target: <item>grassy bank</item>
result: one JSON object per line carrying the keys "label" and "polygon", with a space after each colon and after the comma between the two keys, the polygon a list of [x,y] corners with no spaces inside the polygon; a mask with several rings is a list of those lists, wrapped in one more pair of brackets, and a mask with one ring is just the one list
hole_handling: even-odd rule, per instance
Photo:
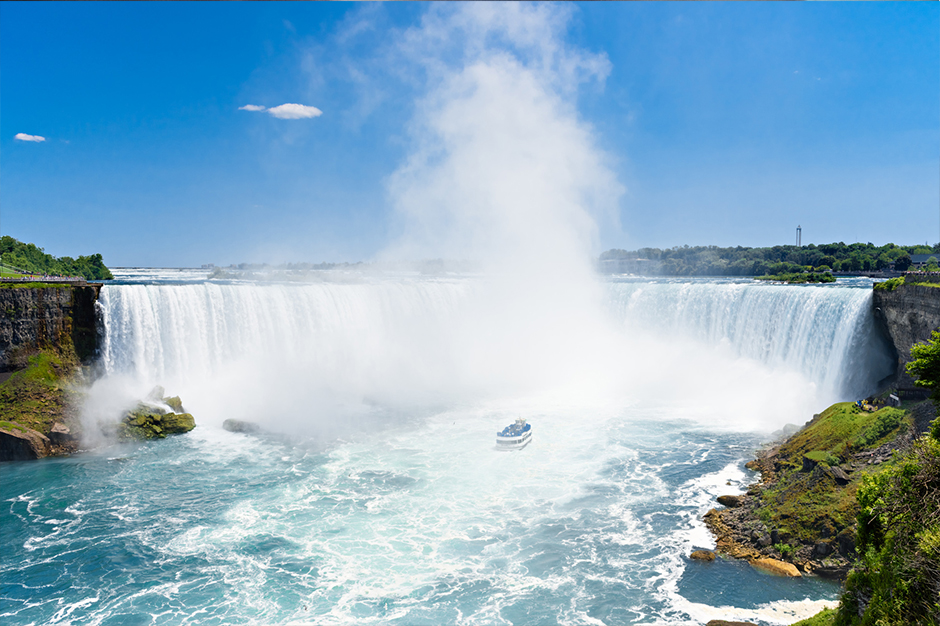
{"label": "grassy bank", "polygon": [[79,365],[79,361],[70,343],[59,349],[46,348],[28,359],[28,367],[14,373],[0,384],[0,414],[4,423],[31,429],[47,435],[55,422],[70,419],[68,390],[73,383]]}
{"label": "grassy bank", "polygon": [[[799,545],[845,542],[848,535],[854,535],[855,518],[859,508],[856,497],[858,487],[865,476],[879,472],[890,463],[890,448],[903,445],[897,438],[911,429],[911,417],[901,409],[886,407],[870,412],[860,408],[853,403],[839,403],[828,408],[782,445],[772,457],[772,480],[766,481],[760,494],[761,504],[756,510],[758,517],[787,539],[776,546],[784,557],[797,549]],[[831,545],[832,552],[837,552],[837,545]]]}

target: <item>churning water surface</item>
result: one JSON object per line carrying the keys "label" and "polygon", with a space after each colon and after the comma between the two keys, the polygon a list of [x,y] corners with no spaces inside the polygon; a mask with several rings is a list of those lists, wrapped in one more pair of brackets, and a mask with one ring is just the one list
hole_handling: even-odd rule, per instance
{"label": "churning water surface", "polygon": [[[474,373],[485,359],[466,366],[439,345],[463,304],[477,293],[477,279],[398,277],[306,285],[171,283],[146,278],[105,287],[101,300],[108,334],[99,384],[90,393],[88,421],[109,406],[95,397],[163,383],[172,396],[179,392],[200,426],[187,435],[140,444],[109,444],[70,458],[4,465],[0,498],[0,620],[5,624],[699,624],[718,618],[786,625],[836,599],[839,587],[815,578],[791,580],[761,575],[739,561],[693,562],[686,557],[693,548],[714,545],[700,520],[719,494],[740,492],[754,477],[742,466],[772,426],[772,406],[796,407],[848,397],[886,375],[884,354],[870,323],[870,286],[786,287],[727,281],[607,281],[607,316],[621,333],[642,333],[645,339],[599,355],[594,378],[611,377],[587,393],[540,389],[524,377],[509,381],[525,393],[497,384],[511,370],[492,364],[499,377]],[[533,423],[534,441],[519,453],[494,451],[495,432],[519,415]],[[226,417],[255,420],[268,430],[258,437],[226,432],[219,427]],[[564,379],[570,372],[556,362],[538,373]],[[759,401],[777,380],[788,382],[770,402]],[[790,421],[802,423],[812,412],[792,414]],[[246,361],[266,366],[245,373]]]}

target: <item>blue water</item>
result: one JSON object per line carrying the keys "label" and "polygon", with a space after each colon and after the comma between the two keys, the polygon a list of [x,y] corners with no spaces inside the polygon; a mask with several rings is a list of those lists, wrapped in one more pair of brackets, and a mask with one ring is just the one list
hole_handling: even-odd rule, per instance
{"label": "blue water", "polygon": [[[582,317],[559,301],[560,318],[518,304],[499,313],[515,324],[508,335],[476,315],[485,288],[472,280],[400,277],[303,285],[212,284],[172,276],[165,281],[136,278],[104,288],[101,300],[109,334],[98,383],[90,389],[83,417],[88,432],[110,417],[122,392],[133,400],[158,383],[180,396],[199,424],[193,432],[161,441],[122,445],[89,437],[96,446],[71,458],[4,464],[0,471],[0,624],[703,624],[712,618],[787,625],[837,600],[840,586],[817,578],[783,579],[763,574],[738,561],[690,561],[690,551],[715,545],[700,519],[722,493],[741,493],[755,477],[743,466],[770,431],[788,421],[801,424],[834,399],[847,399],[884,375],[884,359],[870,321],[870,286],[786,287],[735,281],[609,281],[603,315]],[[522,451],[495,451],[495,434],[518,416],[532,423],[533,442]],[[258,436],[225,432],[220,426],[229,416],[259,422],[268,432]],[[579,318],[567,338],[547,331]]]}
{"label": "blue water", "polygon": [[789,580],[762,575],[736,562],[699,563],[686,559],[691,549],[711,543],[698,521],[719,493],[739,491],[748,478],[741,464],[757,441],[753,436],[715,433],[687,424],[612,416],[587,433],[570,433],[559,415],[533,419],[536,439],[522,452],[495,452],[489,434],[475,434],[469,422],[500,423],[479,414],[430,416],[326,450],[201,427],[185,436],[143,444],[115,446],[65,459],[5,465],[3,472],[0,619],[4,624],[513,623],[517,624],[640,623],[702,623],[712,618],[709,607],[727,607],[719,613],[769,623],[815,608],[798,600],[835,599],[838,588],[819,579]]}

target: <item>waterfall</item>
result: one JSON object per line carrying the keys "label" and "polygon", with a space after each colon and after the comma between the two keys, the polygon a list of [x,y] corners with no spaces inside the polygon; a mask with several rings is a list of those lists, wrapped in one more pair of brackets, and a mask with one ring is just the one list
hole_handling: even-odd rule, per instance
{"label": "waterfall", "polygon": [[487,281],[478,277],[361,277],[302,284],[261,283],[117,284],[104,286],[99,297],[105,331],[101,362],[107,378],[119,378],[138,392],[161,383],[214,422],[229,417],[309,423],[326,414],[342,420],[383,407],[441,406],[539,395],[573,405],[596,403],[615,394],[620,407],[647,393],[695,396],[694,405],[719,388],[723,396],[750,387],[751,407],[742,399],[738,408],[714,405],[713,412],[754,412],[755,402],[773,403],[767,396],[800,395],[801,403],[781,403],[779,420],[798,421],[782,414],[822,410],[818,403],[855,398],[872,392],[892,365],[872,319],[870,288],[766,285],[725,281],[609,281],[604,312],[587,314],[562,297],[530,299],[522,288],[513,298],[487,296]]}
{"label": "waterfall", "polygon": [[758,361],[774,369],[785,369],[802,373],[841,399],[857,398],[871,393],[879,381],[890,374],[892,365],[888,346],[876,327],[872,313],[871,288],[828,286],[695,281],[691,282],[611,282],[611,305],[625,324],[648,328],[664,334],[678,335],[710,345],[729,344],[736,354]]}

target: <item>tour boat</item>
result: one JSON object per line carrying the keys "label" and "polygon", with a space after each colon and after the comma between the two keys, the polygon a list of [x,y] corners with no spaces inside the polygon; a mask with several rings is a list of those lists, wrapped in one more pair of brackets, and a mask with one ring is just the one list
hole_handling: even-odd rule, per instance
{"label": "tour boat", "polygon": [[514,424],[509,425],[501,431],[497,433],[496,441],[497,449],[503,450],[522,449],[531,441],[532,435],[531,425],[527,424],[525,418],[517,418]]}

